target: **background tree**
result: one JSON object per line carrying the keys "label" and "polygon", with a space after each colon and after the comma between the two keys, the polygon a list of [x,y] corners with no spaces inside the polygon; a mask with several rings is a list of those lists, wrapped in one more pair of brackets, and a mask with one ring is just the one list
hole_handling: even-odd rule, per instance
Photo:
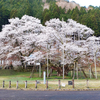
{"label": "background tree", "polygon": [[10,13],[6,8],[5,10],[2,6],[2,8],[0,8],[0,32],[2,29],[2,25],[8,24],[9,23],[8,20],[10,17]]}
{"label": "background tree", "polygon": [[73,11],[73,12],[71,16],[72,19],[78,21],[79,21],[79,9],[76,7]]}
{"label": "background tree", "polygon": [[61,21],[63,16],[65,20],[67,19],[65,13],[65,9],[61,9],[63,8],[57,6],[55,3],[54,1],[54,3],[50,3],[50,5],[49,10],[45,9],[42,15],[42,22],[43,24],[47,21],[53,18],[59,18]]}

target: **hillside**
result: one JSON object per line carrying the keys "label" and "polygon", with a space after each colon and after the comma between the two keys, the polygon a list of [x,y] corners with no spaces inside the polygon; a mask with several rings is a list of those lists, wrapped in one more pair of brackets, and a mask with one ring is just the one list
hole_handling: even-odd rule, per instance
{"label": "hillside", "polygon": [[[81,6],[75,2],[74,1],[70,2],[69,1],[69,0],[49,0],[45,1],[47,0],[42,0],[42,1],[44,4],[43,9],[49,9],[50,5],[50,1],[52,2],[53,1],[54,2],[55,1],[59,8],[60,6],[63,10],[64,7],[66,11],[66,13],[69,9],[72,10],[76,7],[80,10]],[[90,7],[86,8],[87,11],[91,9],[93,9],[93,7],[89,6]]]}
{"label": "hillside", "polygon": [[[67,12],[70,8],[71,10],[74,9],[76,7],[78,7],[78,9],[82,8],[79,6],[80,5],[74,2],[70,2],[63,0],[56,0],[56,4],[59,5],[57,6],[63,8],[61,9],[65,8]],[[44,9],[49,9],[50,4],[45,1],[47,0],[43,0],[44,4],[43,10]]]}
{"label": "hillside", "polygon": [[26,14],[27,15],[33,16],[39,18],[44,26],[45,24],[45,22],[53,18],[60,18],[58,19],[62,20],[62,17],[65,22],[68,19],[72,19],[78,22],[91,28],[95,31],[95,35],[98,36],[100,36],[100,7],[96,7],[90,6],[89,8],[81,7],[76,3],[74,2],[70,2],[67,0],[0,0],[0,32],[2,29],[2,25],[8,24],[8,19],[17,17],[21,18],[22,16]]}

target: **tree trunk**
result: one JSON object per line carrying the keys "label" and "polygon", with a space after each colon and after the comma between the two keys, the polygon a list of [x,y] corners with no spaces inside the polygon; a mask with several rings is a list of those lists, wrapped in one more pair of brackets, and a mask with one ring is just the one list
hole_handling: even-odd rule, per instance
{"label": "tree trunk", "polygon": [[78,78],[78,61],[77,63],[77,80]]}
{"label": "tree trunk", "polygon": [[63,80],[64,78],[64,71],[65,73],[64,68],[64,47],[63,50]]}
{"label": "tree trunk", "polygon": [[31,76],[30,74],[30,78],[32,78],[34,73],[34,67],[33,65]]}
{"label": "tree trunk", "polygon": [[71,73],[71,78],[73,75],[72,74],[72,70]]}
{"label": "tree trunk", "polygon": [[90,80],[91,78],[91,64],[90,66]]}
{"label": "tree trunk", "polygon": [[81,66],[80,69],[80,79],[82,77],[81,72]]}
{"label": "tree trunk", "polygon": [[82,68],[83,75],[84,73],[85,78],[87,78],[87,76]]}
{"label": "tree trunk", "polygon": [[73,74],[73,80],[75,77],[75,63],[74,61],[74,65]]}
{"label": "tree trunk", "polygon": [[21,54],[20,59],[23,69],[25,69],[24,60],[22,56],[21,50],[20,52],[19,50],[20,56]]}
{"label": "tree trunk", "polygon": [[95,78],[95,76],[92,70],[92,66],[91,69],[91,70],[93,78]]}
{"label": "tree trunk", "polygon": [[94,55],[94,59],[95,71],[95,77],[97,80],[97,75],[96,64],[96,54]]}
{"label": "tree trunk", "polygon": [[47,46],[47,79],[49,74],[48,67],[48,44]]}

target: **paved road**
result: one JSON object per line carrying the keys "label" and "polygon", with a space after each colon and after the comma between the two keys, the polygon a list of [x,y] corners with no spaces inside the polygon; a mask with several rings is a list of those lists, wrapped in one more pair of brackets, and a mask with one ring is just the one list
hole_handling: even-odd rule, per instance
{"label": "paved road", "polygon": [[15,90],[0,90],[0,100],[100,100],[100,91],[31,91]]}

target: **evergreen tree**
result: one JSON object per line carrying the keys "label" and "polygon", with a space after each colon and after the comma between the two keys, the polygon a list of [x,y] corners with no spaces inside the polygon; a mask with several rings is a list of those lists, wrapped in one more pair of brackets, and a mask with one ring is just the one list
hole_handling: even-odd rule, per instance
{"label": "evergreen tree", "polygon": [[72,15],[71,16],[72,19],[78,21],[79,19],[79,9],[76,7],[73,11]]}
{"label": "evergreen tree", "polygon": [[0,9],[0,32],[2,29],[2,25],[8,24],[9,23],[8,20],[10,17],[10,12],[6,9],[3,7],[1,8]]}
{"label": "evergreen tree", "polygon": [[27,1],[27,6],[25,12],[26,15],[28,15],[32,16],[33,15],[32,12],[31,6],[29,2],[28,1],[28,0]]}

